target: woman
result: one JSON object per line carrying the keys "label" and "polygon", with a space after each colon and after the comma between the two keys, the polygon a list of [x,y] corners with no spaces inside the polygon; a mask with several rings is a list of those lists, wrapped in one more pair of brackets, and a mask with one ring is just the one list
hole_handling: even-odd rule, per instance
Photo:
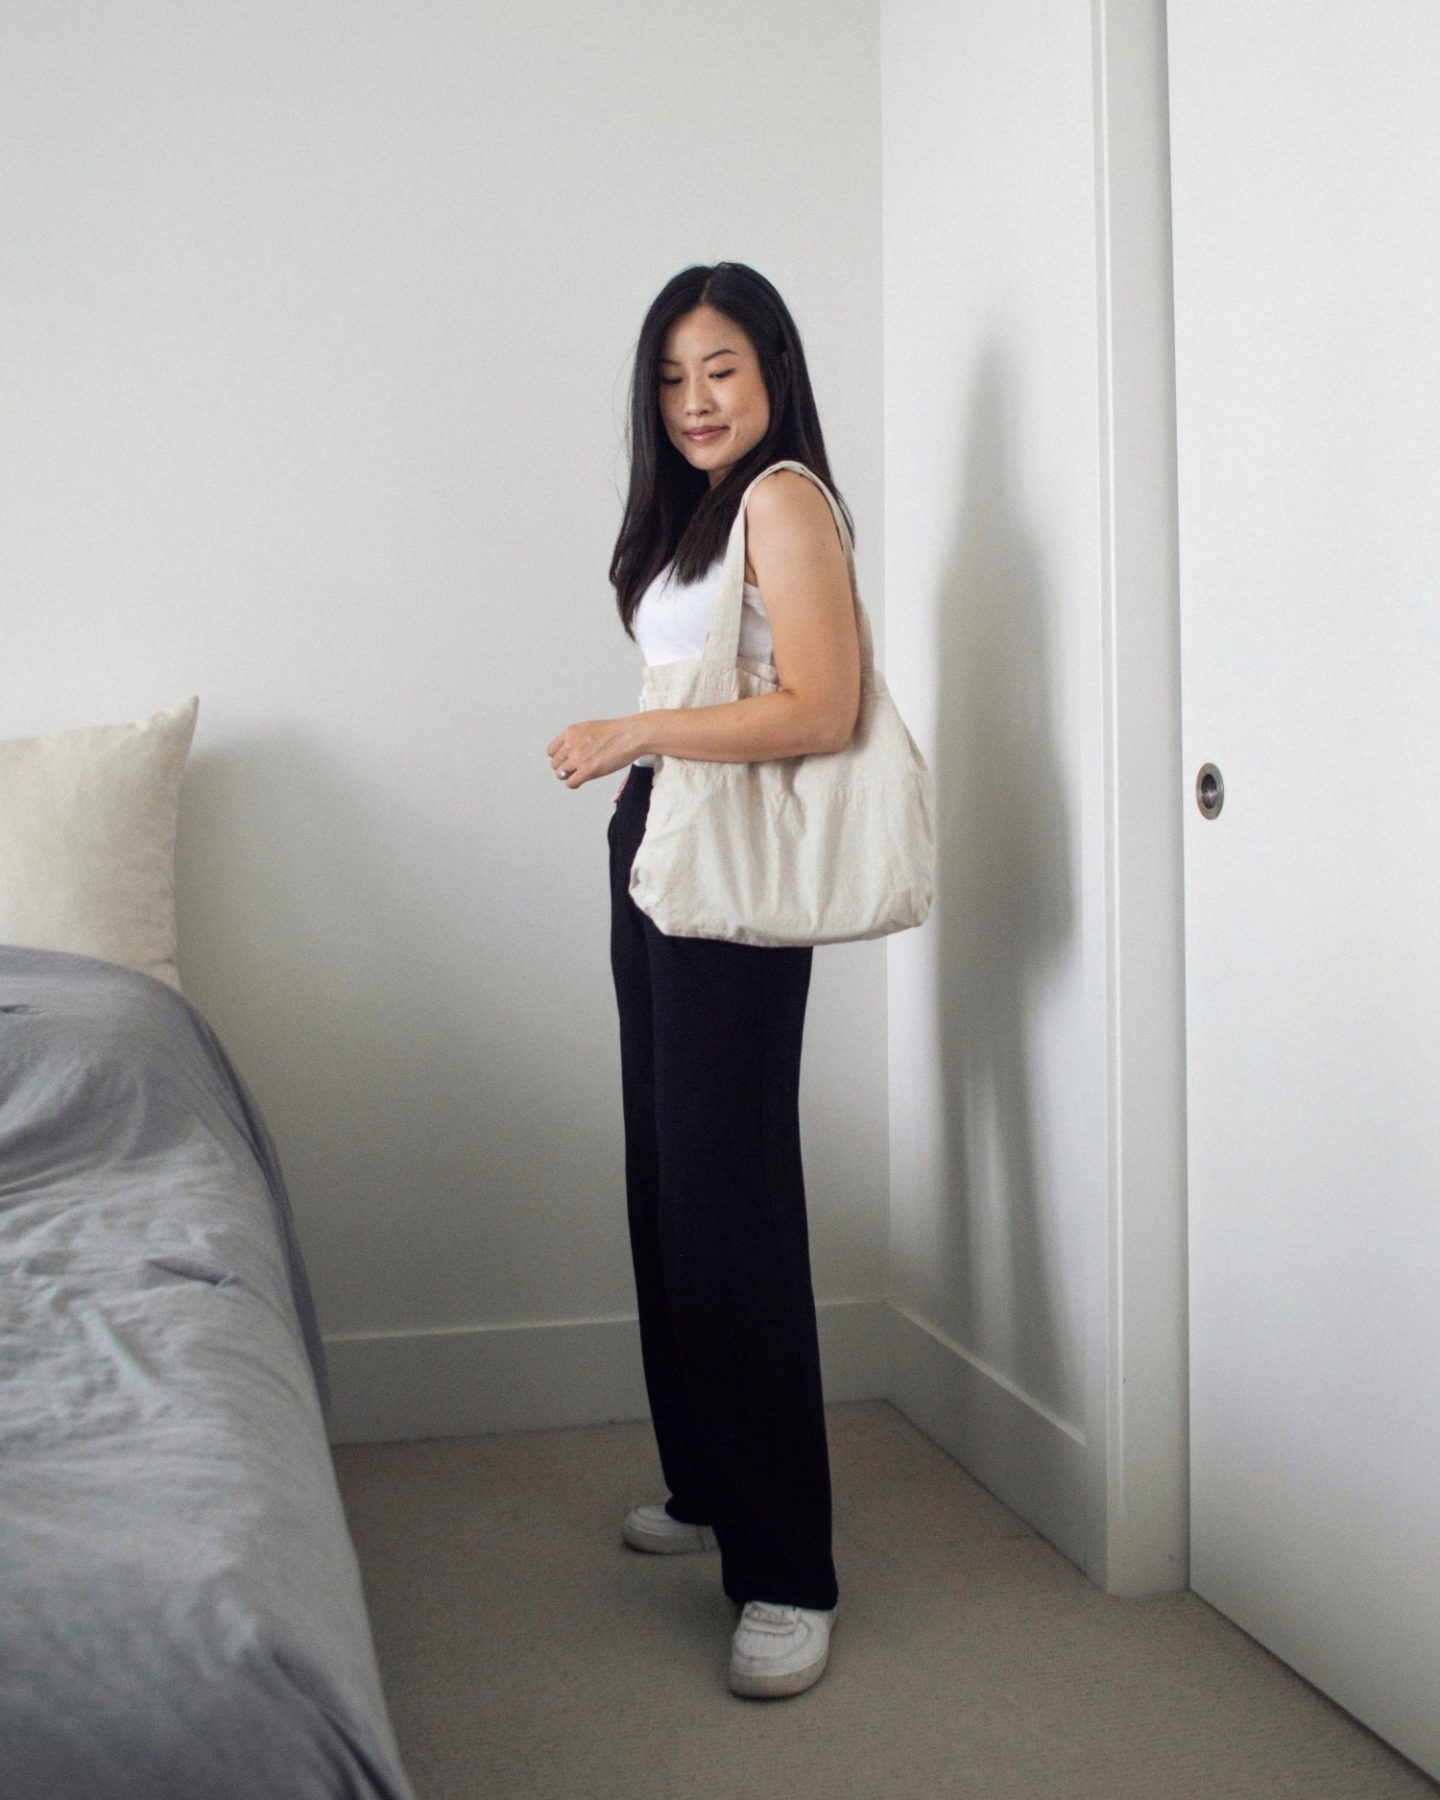
{"label": "woman", "polygon": [[[798,1119],[802,1032],[813,950],[665,936],[629,897],[629,871],[645,828],[655,755],[730,761],[788,757],[843,748],[856,725],[860,687],[859,639],[845,554],[826,496],[805,474],[779,469],[755,486],[746,505],[746,584],[739,653],[775,665],[779,691],[718,705],[654,710],[569,725],[546,748],[557,776],[573,789],[630,764],[609,826],[612,970],[619,1012],[628,1213],[646,1383],[668,1499],[632,1508],[622,1532],[633,1548],[667,1553],[719,1549],[723,1588],[742,1609],[731,1646],[730,1689],[756,1697],[801,1693],[824,1674],[838,1594],[831,1544],[831,1493]],[[834,490],[800,340],[787,308],[770,282],[742,263],[690,267],[667,284],[650,307],[637,346],[631,398],[631,473],[629,499],[610,570],[622,623],[651,664],[701,655],[737,502],[752,478],[780,458],[801,462]]]}

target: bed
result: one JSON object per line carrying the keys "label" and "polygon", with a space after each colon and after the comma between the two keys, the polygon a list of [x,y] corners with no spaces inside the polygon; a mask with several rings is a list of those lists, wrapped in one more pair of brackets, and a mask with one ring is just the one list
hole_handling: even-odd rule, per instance
{"label": "bed", "polygon": [[0,1792],[6,1800],[309,1800],[335,1796],[414,1800],[387,1719],[358,1570],[328,1450],[328,1376],[277,1153],[257,1106],[206,1019],[172,984],[98,957],[0,944]]}

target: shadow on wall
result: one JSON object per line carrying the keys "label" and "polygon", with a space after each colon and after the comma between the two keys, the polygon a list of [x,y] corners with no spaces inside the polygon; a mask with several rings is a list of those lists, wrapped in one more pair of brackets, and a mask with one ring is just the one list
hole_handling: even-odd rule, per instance
{"label": "shadow on wall", "polygon": [[1051,711],[1050,622],[1056,601],[1017,497],[1006,426],[1012,414],[1003,360],[992,348],[979,358],[966,407],[966,452],[953,545],[938,590],[936,743],[940,874],[935,904],[943,1108],[943,1166],[948,1186],[936,1224],[938,1265],[952,1272],[956,1307],[949,1334],[1061,1417],[1075,1417],[1083,1397],[1068,1392],[1040,1214],[1032,1076],[1035,1001],[1070,954],[1077,925],[1071,836]]}

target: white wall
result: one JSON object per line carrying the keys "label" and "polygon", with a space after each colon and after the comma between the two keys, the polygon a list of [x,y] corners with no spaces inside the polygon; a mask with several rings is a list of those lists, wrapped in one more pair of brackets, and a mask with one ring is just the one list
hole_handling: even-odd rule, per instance
{"label": "white wall", "polygon": [[968,0],[896,0],[882,8],[887,669],[935,766],[941,817],[942,875],[932,924],[890,945],[891,1214],[887,1290],[893,1331],[889,1394],[918,1424],[1106,1586],[1133,1592],[1184,1584],[1183,1096],[1173,489],[1162,0]]}
{"label": "white wall", "polygon": [[[618,774],[571,792],[555,781],[543,746],[568,721],[636,710],[641,653],[621,632],[605,575],[624,490],[625,374],[644,308],[665,279],[692,261],[747,260],[777,283],[805,339],[837,481],[857,517],[859,575],[883,645],[879,38],[876,0],[823,5],[574,3],[175,6],[124,0],[101,8],[7,8],[0,77],[8,140],[1,295],[9,365],[0,467],[5,621],[0,732],[16,735],[140,717],[198,691],[202,708],[179,821],[180,974],[254,1089],[280,1147],[336,1375],[340,1435],[409,1435],[644,1414],[623,1192],[617,1029],[609,969],[605,825]],[[801,1102],[814,1262],[831,1398],[880,1390],[872,1335],[884,1270],[887,1166],[884,944],[817,952]],[[1062,977],[1040,1006],[1062,1033],[1074,1002]],[[1040,1374],[1063,1402],[1073,1375],[1042,1344]],[[926,698],[928,681],[899,680],[902,707]]]}
{"label": "white wall", "polygon": [[895,1206],[891,1226],[891,1294],[1064,1419],[1083,1409],[1083,1211],[1103,1180],[1103,1036],[1091,971],[1100,955],[1097,729],[1100,715],[1095,288],[1089,9],[1000,0],[959,6],[915,0],[884,11],[885,350],[888,668],[914,704],[937,775],[944,856],[932,930],[893,944],[892,1053]]}

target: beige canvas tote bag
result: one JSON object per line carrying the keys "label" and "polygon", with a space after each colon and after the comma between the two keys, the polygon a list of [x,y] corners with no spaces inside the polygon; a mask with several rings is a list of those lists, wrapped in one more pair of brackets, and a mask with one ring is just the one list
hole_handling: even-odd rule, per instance
{"label": "beige canvas tote bag", "polygon": [[629,893],[638,905],[667,936],[710,938],[763,947],[800,946],[874,938],[921,925],[931,909],[936,873],[935,798],[932,775],[874,663],[872,634],[856,576],[852,543],[841,508],[823,481],[798,461],[780,460],[759,473],[746,487],[732,525],[707,640],[701,657],[644,667],[640,710],[710,705],[775,692],[782,686],[774,664],[738,656],[743,601],[746,505],[756,483],[778,468],[809,475],[827,496],[842,541],[854,596],[861,662],[861,693],[857,725],[849,745],[838,751],[755,761],[699,760],[656,754],[645,830],[630,870]]}

